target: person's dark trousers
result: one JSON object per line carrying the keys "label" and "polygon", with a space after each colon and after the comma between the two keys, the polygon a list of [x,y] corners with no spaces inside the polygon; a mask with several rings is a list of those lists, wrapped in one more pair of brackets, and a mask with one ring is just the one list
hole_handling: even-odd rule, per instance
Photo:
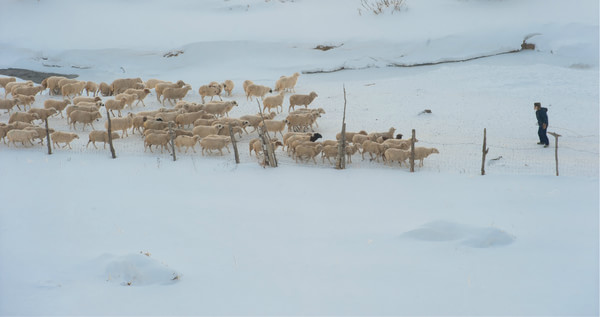
{"label": "person's dark trousers", "polygon": [[541,126],[539,126],[538,133],[540,141],[542,144],[549,145],[549,140],[547,136],[546,131],[548,129],[545,129]]}

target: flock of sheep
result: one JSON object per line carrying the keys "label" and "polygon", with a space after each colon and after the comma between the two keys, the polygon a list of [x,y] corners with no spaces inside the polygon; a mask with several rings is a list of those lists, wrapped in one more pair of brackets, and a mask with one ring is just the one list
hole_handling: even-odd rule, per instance
{"label": "flock of sheep", "polygon": [[[317,119],[327,112],[322,108],[308,108],[318,96],[314,91],[307,94],[296,94],[295,89],[299,73],[288,76],[281,76],[275,83],[274,88],[256,84],[249,80],[244,81],[242,86],[247,100],[260,97],[262,112],[232,118],[228,114],[239,105],[235,100],[222,100],[224,91],[230,98],[235,85],[233,81],[215,82],[200,86],[198,90],[202,103],[191,102],[185,99],[192,87],[183,81],[171,82],[155,79],[144,81],[139,78],[116,79],[110,84],[76,80],[58,76],[47,77],[38,87],[31,81],[18,82],[15,77],[0,77],[0,87],[4,89],[4,99],[0,99],[0,109],[11,115],[7,123],[0,123],[0,137],[5,145],[33,146],[36,140],[43,145],[46,134],[46,128],[33,123],[55,116],[66,120],[70,130],[76,131],[80,126],[83,131],[90,126],[86,148],[91,144],[97,149],[97,142],[105,144],[109,142],[108,119],[104,125],[105,130],[95,130],[94,123],[103,117],[101,113],[111,112],[111,135],[112,139],[127,138],[131,134],[139,133],[143,137],[144,151],[157,149],[170,151],[171,139],[178,151],[191,149],[196,154],[195,145],[200,144],[202,155],[216,151],[221,155],[231,142],[230,129],[238,142],[244,135],[252,134],[261,129],[269,134],[274,149],[280,148],[297,162],[312,160],[316,165],[319,154],[323,163],[337,157],[342,135],[338,133],[335,140],[319,140],[323,136],[314,130],[318,128]],[[385,132],[345,132],[347,162],[351,163],[353,154],[360,153],[364,161],[366,153],[370,159],[391,164],[395,162],[406,166],[411,153],[411,141],[402,139],[402,134],[394,135],[395,129],[391,128]],[[49,130],[54,147],[71,148],[71,142],[79,137],[78,133]],[[153,91],[162,107],[152,111],[133,111],[146,106],[144,100]],[[423,167],[423,160],[433,153],[439,153],[436,148],[414,147],[415,157]],[[249,153],[254,152],[259,161],[263,151],[263,145],[260,138],[254,138],[249,141]],[[292,93],[288,100],[288,114],[282,121],[274,118],[284,111],[285,93]],[[35,96],[47,90],[51,97],[36,107]],[[19,111],[11,113],[15,106]]]}

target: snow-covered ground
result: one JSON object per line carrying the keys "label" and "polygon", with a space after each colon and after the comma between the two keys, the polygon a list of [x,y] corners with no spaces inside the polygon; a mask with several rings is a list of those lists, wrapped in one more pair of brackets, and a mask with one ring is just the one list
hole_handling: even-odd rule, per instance
{"label": "snow-covered ground", "polygon": [[[240,86],[245,79],[271,86],[279,76],[303,71],[295,91],[319,93],[312,106],[326,109],[317,131],[332,140],[341,127],[344,85],[348,95],[347,130],[385,131],[392,126],[407,137],[414,128],[422,146],[435,146],[441,152],[428,158],[416,173],[355,157],[346,170],[336,171],[327,163],[297,163],[280,151],[278,169],[262,169],[246,151],[251,135],[244,135],[240,143],[241,164],[236,165],[232,157],[179,153],[175,163],[168,154],[145,152],[139,135],[114,141],[118,158],[110,160],[108,150],[86,148],[88,127],[73,144],[73,150],[56,149],[50,157],[43,146],[29,148],[0,146],[0,276],[0,315],[290,315],[294,314],[347,315],[598,315],[599,140],[598,1],[449,1],[409,1],[402,12],[377,16],[358,11],[361,1],[266,1],[262,0],[158,1],[4,1],[0,13],[0,67],[72,74],[97,82],[132,77],[184,80],[194,87],[185,100],[199,101],[198,87],[211,81],[230,79],[236,84],[232,98],[240,104],[230,115],[256,114],[257,101],[247,101]],[[549,108],[550,130],[559,133],[560,178],[555,176],[554,149],[539,148],[533,103],[538,101]],[[525,37],[535,34],[529,40],[537,49],[462,62],[416,67],[389,67],[390,63],[406,65],[460,60],[517,50]],[[479,176],[484,127],[489,148],[486,176]],[[154,91],[134,112],[159,108]],[[51,127],[70,132],[64,119],[50,118]],[[325,52],[312,49],[320,44],[340,46]],[[51,97],[46,93],[36,98],[36,108]],[[165,52],[183,50],[178,57],[164,58]],[[312,74],[344,67],[351,70]]]}

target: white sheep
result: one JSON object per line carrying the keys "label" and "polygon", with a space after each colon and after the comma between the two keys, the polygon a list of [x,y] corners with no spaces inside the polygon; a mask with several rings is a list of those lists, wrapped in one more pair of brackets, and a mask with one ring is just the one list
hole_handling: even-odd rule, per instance
{"label": "white sheep", "polygon": [[411,144],[411,140],[409,139],[401,140],[403,139],[387,139],[382,142],[382,144],[386,144],[390,148],[402,149],[405,150],[410,149]]}
{"label": "white sheep", "polygon": [[140,102],[142,103],[144,107],[146,106],[143,100],[145,99],[147,95],[151,93],[150,89],[146,88],[142,89],[136,89],[130,88],[124,91],[125,94],[132,94],[137,96],[136,100],[137,100],[136,104],[133,106],[137,106]]}
{"label": "white sheep", "polygon": [[215,119],[205,119],[201,118],[196,120],[195,120],[193,124],[194,127],[199,126],[209,126],[213,125],[213,123],[217,120]]}
{"label": "white sheep", "polygon": [[90,91],[92,93],[94,97],[96,96],[99,90],[99,85],[96,83],[91,81],[87,81],[85,84],[84,88],[86,92],[86,96],[89,96]]}
{"label": "white sheep", "polygon": [[347,144],[345,148],[347,157],[347,161],[348,163],[352,163],[352,155],[353,155],[358,152],[359,148],[359,145],[357,144]]}
{"label": "white sheep", "polygon": [[354,134],[351,141],[352,143],[362,145],[365,141],[369,140],[369,139],[368,135],[361,134],[357,133],[358,134]]}
{"label": "white sheep", "polygon": [[416,146],[414,150],[415,152],[415,160],[419,160],[419,167],[423,167],[423,162],[425,158],[432,154],[439,154],[439,151],[435,148],[417,147]]}
{"label": "white sheep", "polygon": [[394,132],[397,130],[393,127],[392,127],[386,132],[373,132],[368,134],[369,138],[369,140],[374,141],[375,141],[380,137],[381,137],[385,140],[394,138]]}
{"label": "white sheep", "polygon": [[[31,126],[29,127],[25,127],[24,130],[32,130],[36,131],[37,135],[35,138],[35,139],[39,139],[39,144],[43,145],[44,144],[44,140],[46,137],[46,128],[44,127],[35,126]],[[56,131],[50,127],[48,130],[48,133],[52,133]]]}
{"label": "white sheep", "polygon": [[154,116],[155,119],[159,119],[168,122],[175,122],[176,118],[178,115],[183,113],[182,109],[175,111],[168,111],[160,112]]}
{"label": "white sheep", "polygon": [[296,72],[291,76],[290,77],[282,76],[276,81],[275,87],[275,91],[294,91],[294,88],[300,75],[300,74]]}
{"label": "white sheep", "polygon": [[5,85],[5,99],[6,99],[8,94],[12,94],[12,90],[18,87],[32,87],[34,86],[32,81],[28,81],[24,82],[10,82]]}
{"label": "white sheep", "polygon": [[186,85],[180,88],[167,88],[163,90],[163,105],[166,100],[167,100],[174,106],[175,104],[171,101],[175,101],[183,99],[191,88],[191,86],[190,85]]}
{"label": "white sheep", "polygon": [[60,90],[58,86],[59,81],[68,78],[61,76],[51,76],[46,78],[42,81],[41,85],[46,88],[49,89],[49,95],[56,95],[60,94]]}
{"label": "white sheep", "polygon": [[27,112],[30,113],[36,113],[38,116],[40,120],[45,120],[51,116],[52,116],[58,113],[58,112],[56,109],[52,108],[48,109],[32,108]]}
{"label": "white sheep", "polygon": [[272,93],[272,89],[269,87],[261,85],[252,84],[246,87],[246,92],[247,100],[250,99],[251,101],[253,96],[260,97],[262,98],[260,99],[264,99],[264,96],[268,93]]}
{"label": "white sheep", "polygon": [[9,142],[7,144],[9,147],[11,143],[16,146],[16,142],[20,142],[23,146],[29,145],[33,146],[33,139],[37,137],[38,135],[36,131],[34,130],[24,130],[14,129],[7,132],[6,136]]}
{"label": "white sheep", "polygon": [[11,99],[0,99],[0,109],[2,110],[6,110],[6,113],[10,113],[11,110],[19,103],[19,99],[15,98]]}
{"label": "white sheep", "polygon": [[75,106],[76,105],[81,102],[96,103],[102,100],[100,97],[89,97],[79,96],[74,98],[73,97],[72,102]]}
{"label": "white sheep", "polygon": [[[122,133],[121,137],[125,137],[128,136],[128,129],[132,128],[133,126],[133,117],[134,117],[132,113],[129,113],[128,115],[122,118],[112,118],[111,121],[111,131],[122,131]],[[108,121],[106,121],[105,123],[105,127],[108,131]]]}
{"label": "white sheep", "polygon": [[68,123],[72,122],[71,121],[71,114],[75,111],[77,110],[89,112],[95,112],[100,110],[94,105],[84,105],[86,106],[78,105],[71,105],[66,108],[67,122]]}
{"label": "white sheep", "polygon": [[120,100],[110,99],[106,100],[104,104],[106,109],[109,110],[112,115],[115,116],[114,112],[112,111],[117,110],[118,112],[118,116],[120,117],[122,116],[121,112],[124,108],[127,103],[128,99],[126,98],[121,98]]}
{"label": "white sheep", "polygon": [[160,83],[167,83],[169,82],[157,79],[150,79],[145,82],[145,84],[146,88],[151,89],[155,89],[156,85]]}
{"label": "white sheep", "polygon": [[211,101],[213,100],[214,96],[218,96],[221,101],[222,99],[220,95],[221,89],[220,85],[219,87],[212,85],[203,85],[201,86],[200,86],[198,91],[203,103],[205,102],[205,97],[209,96],[210,98],[211,96]]}
{"label": "white sheep", "polygon": [[149,129],[164,130],[162,129],[168,128],[169,123],[161,120],[152,119],[148,119],[143,123],[144,130]]}
{"label": "white sheep", "polygon": [[104,82],[101,82],[99,85],[99,91],[102,96],[110,96],[114,95],[112,88],[110,85]]}
{"label": "white sheep", "polygon": [[202,148],[202,155],[204,155],[205,151],[212,153],[212,150],[219,150],[220,155],[224,155],[222,151],[223,147],[227,149],[228,153],[230,152],[228,145],[231,141],[230,137],[228,136],[212,135],[208,135],[200,140],[199,142]]}
{"label": "white sheep", "polygon": [[292,110],[296,106],[305,106],[306,109],[308,106],[318,95],[314,91],[307,95],[303,95],[299,94],[291,95],[289,99],[290,103],[290,105],[288,111]]}
{"label": "white sheep", "polygon": [[1,88],[5,88],[6,84],[10,83],[11,82],[16,82],[16,78],[14,77],[0,77],[0,86]]}
{"label": "white sheep", "polygon": [[[91,131],[89,134],[89,140],[86,146],[87,149],[89,145],[91,142],[96,149],[97,149],[96,142],[100,142],[104,143],[104,148],[106,148],[106,144],[109,142],[108,133],[107,131],[99,130],[94,130],[96,131]],[[111,135],[112,139],[116,139],[120,138],[120,137],[117,132],[112,132]]]}
{"label": "white sheep", "polygon": [[412,151],[395,148],[388,148],[384,153],[385,162],[390,164],[396,161],[398,162],[401,167],[404,162],[404,165],[408,167],[406,161],[410,156]]}
{"label": "white sheep", "polygon": [[200,137],[196,135],[197,136],[191,136],[193,137],[182,135],[180,135],[175,138],[174,143],[180,153],[181,151],[181,147],[185,147],[185,152],[186,154],[189,148],[191,148],[195,154],[196,152],[194,146],[198,141]]}
{"label": "white sheep", "polygon": [[55,148],[59,147],[59,143],[64,143],[66,144],[61,147],[63,148],[68,146],[70,150],[71,148],[70,143],[75,139],[79,139],[78,135],[75,133],[64,132],[60,131],[57,131],[51,134],[51,136],[52,142]]}
{"label": "white sheep", "polygon": [[[388,150],[388,146],[386,145],[381,144],[374,141],[367,140],[362,143],[363,152],[362,150],[362,158],[364,161],[364,155],[365,153],[369,153],[372,161],[373,159],[373,155],[375,155],[375,160],[379,162],[379,157],[383,156],[384,153],[387,148]],[[358,136],[357,134],[355,137]]]}
{"label": "white sheep", "polygon": [[61,91],[62,95],[72,100],[71,96],[80,95],[82,94],[83,89],[85,86],[86,82],[82,81],[81,82],[66,84],[61,87]]}
{"label": "white sheep", "polygon": [[276,112],[270,112],[269,114],[265,114],[261,116],[260,114],[254,115],[245,115],[240,117],[241,120],[245,120],[249,122],[249,126],[251,126],[255,129],[249,133],[255,132],[262,121],[263,119],[268,120],[272,119],[276,116]]}
{"label": "white sheep", "polygon": [[183,127],[194,124],[195,120],[202,119],[205,114],[202,110],[197,112],[184,113],[178,114],[175,118],[175,122],[178,126]]}
{"label": "white sheep", "polygon": [[283,138],[283,131],[288,123],[289,123],[288,120],[280,120],[282,121],[276,120],[265,120],[262,122],[260,122],[259,127],[266,127],[266,131],[270,132],[274,132],[275,136],[278,131],[280,133]]}
{"label": "white sheep", "polygon": [[110,86],[113,94],[117,95],[124,92],[126,90],[130,88],[137,89],[142,89],[146,87],[141,79],[142,78],[126,78],[122,79],[118,79],[114,80]]}
{"label": "white sheep", "polygon": [[13,96],[20,95],[34,96],[44,90],[44,86],[27,87],[29,86],[18,86],[13,88],[12,87],[11,93]]}
{"label": "white sheep", "polygon": [[237,102],[235,101],[224,101],[222,102],[210,102],[204,105],[204,108],[203,108],[206,113],[211,114],[217,116],[228,116],[228,113],[232,110],[234,106],[238,106]]}
{"label": "white sheep", "polygon": [[299,158],[301,161],[305,157],[307,161],[311,158],[316,165],[317,163],[315,157],[321,152],[322,148],[323,148],[321,144],[312,145],[306,143],[302,143],[295,147],[294,154],[295,152],[295,159],[298,164],[298,162]]}
{"label": "white sheep", "polygon": [[162,103],[161,99],[159,98],[161,97],[164,90],[168,88],[180,88],[187,84],[181,80],[180,80],[175,83],[167,82],[162,83],[158,83],[155,87],[156,96],[158,101]]}
{"label": "white sheep", "polygon": [[84,124],[83,125],[82,130],[83,132],[85,130],[85,126],[89,124],[92,128],[94,130],[93,122],[98,119],[102,117],[99,111],[90,112],[81,110],[76,110],[72,112],[71,112],[69,116],[71,124],[74,130],[76,130],[75,124],[79,122]]}
{"label": "white sheep", "polygon": [[328,161],[330,163],[332,163],[330,159],[331,158],[336,158],[338,155],[338,146],[336,145],[323,145],[322,152],[321,150],[322,158],[322,159],[323,164],[326,157]]}
{"label": "white sheep", "polygon": [[152,134],[147,135],[144,141],[145,150],[144,151],[149,148],[152,153],[152,145],[159,146],[161,146],[161,153],[163,153],[163,149],[166,148],[169,153],[170,151],[168,145],[170,138],[169,134],[156,133],[152,133]]}
{"label": "white sheep", "polygon": [[60,114],[62,119],[63,117],[64,119],[62,111],[70,104],[71,104],[71,101],[67,99],[65,100],[55,100],[49,99],[45,101],[44,102],[44,108],[47,109],[53,108],[57,110]]}
{"label": "white sheep", "polygon": [[40,119],[38,115],[34,113],[18,112],[14,112],[16,113],[11,114],[8,123],[19,122],[23,122],[31,124],[34,120],[38,120]]}
{"label": "white sheep", "polygon": [[228,93],[228,96],[230,96],[232,95],[232,91],[234,88],[234,82],[231,80],[226,80],[220,85],[222,85],[224,90]]}
{"label": "white sheep", "polygon": [[286,117],[288,121],[288,133],[292,130],[297,131],[305,131],[309,128],[313,130],[312,124],[316,123],[316,119],[321,116],[317,113],[303,113],[301,114],[291,114]]}
{"label": "white sheep", "polygon": [[138,96],[135,94],[120,93],[115,96],[115,100],[126,100],[125,105],[125,106],[129,106],[130,108],[133,106],[133,102],[137,99]]}
{"label": "white sheep", "polygon": [[192,133],[193,135],[197,135],[201,138],[203,138],[209,135],[218,135],[220,131],[220,130],[224,128],[224,126],[220,124],[216,124],[218,125],[210,126],[197,126],[193,128]]}
{"label": "white sheep", "polygon": [[[249,155],[252,155],[252,151],[254,151],[257,158],[259,158],[259,154],[263,154],[262,142],[260,138],[255,138],[249,141]],[[283,143],[276,138],[272,138],[274,139],[271,139],[271,145],[274,152],[279,146],[283,146]]]}
{"label": "white sheep", "polygon": [[275,108],[277,113],[279,113],[279,109],[281,106],[281,112],[283,112],[283,108],[284,94],[285,94],[282,90],[278,95],[270,96],[264,98],[263,101],[263,112],[267,112],[267,108],[270,112],[272,108]]}
{"label": "white sheep", "polygon": [[35,96],[17,94],[12,96],[14,97],[13,98],[20,100],[19,101],[16,106],[17,106],[18,109],[21,110],[20,106],[22,105],[24,110],[27,110],[27,107],[31,108],[32,105],[35,101]]}
{"label": "white sheep", "polygon": [[250,80],[245,80],[243,83],[243,87],[245,94],[247,94],[247,90],[248,86],[253,85],[251,84],[255,84]]}

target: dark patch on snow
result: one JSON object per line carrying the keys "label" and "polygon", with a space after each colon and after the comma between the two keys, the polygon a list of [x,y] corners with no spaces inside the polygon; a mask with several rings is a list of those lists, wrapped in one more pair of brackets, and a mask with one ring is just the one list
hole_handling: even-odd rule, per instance
{"label": "dark patch on snow", "polygon": [[1,75],[18,77],[23,80],[30,80],[37,84],[41,84],[42,80],[48,77],[53,76],[61,76],[72,79],[72,78],[76,78],[80,75],[74,74],[67,74],[51,73],[34,71],[25,69],[13,68],[9,68],[7,69],[0,69],[0,73]]}

